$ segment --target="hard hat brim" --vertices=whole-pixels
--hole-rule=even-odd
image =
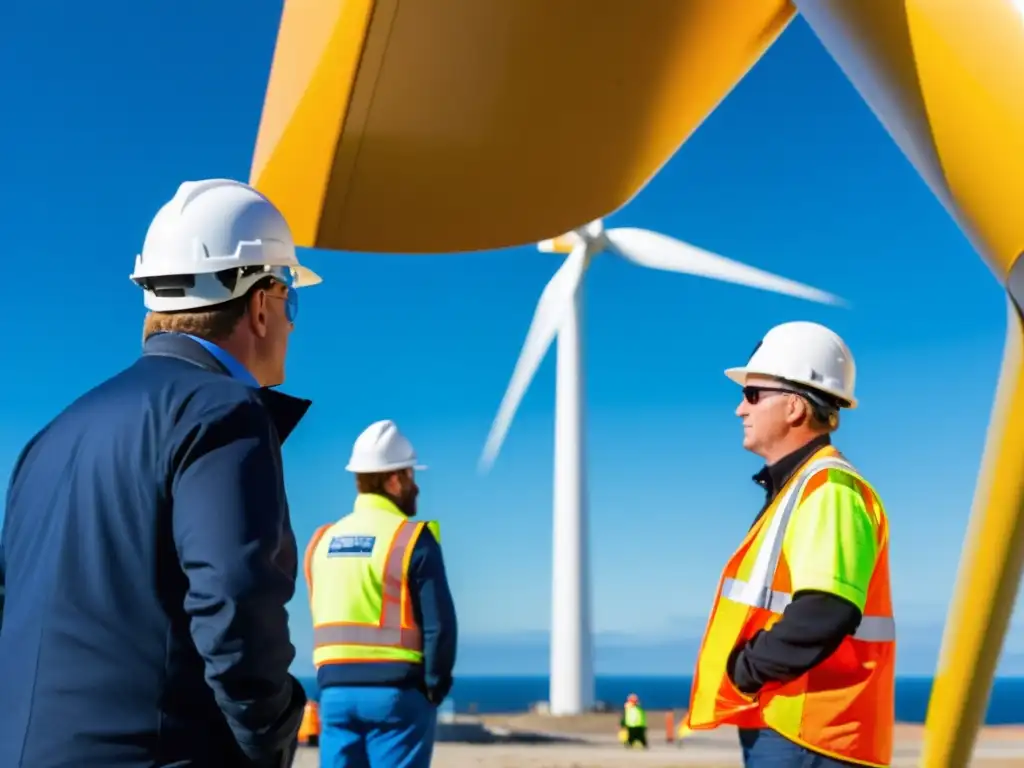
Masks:
[[[745,380],[748,372],[746,367],[735,367],[724,370],[725,375],[731,380],[741,386],[745,386]]]
[[[323,281],[322,277],[307,267],[296,264],[291,267],[295,273],[295,280],[294,287],[299,288],[308,287],[322,283]]]
[[[420,471],[429,469],[427,465],[413,464],[411,465],[406,462],[401,462],[385,465],[377,465],[373,466],[354,463],[350,461],[345,467],[346,471],[353,473],[373,473],[394,471],[402,469],[412,469]]]
[[[294,288],[307,287],[323,283],[323,278],[311,269],[294,261],[293,263],[276,263],[266,265],[271,266],[286,267],[294,270],[295,276]],[[136,268],[128,277],[134,282],[144,278],[161,277],[165,276],[163,269],[155,271],[139,266],[141,257],[137,257]],[[211,260],[210,262],[197,265],[190,270],[190,274],[199,275],[211,274],[226,269],[223,265]]]

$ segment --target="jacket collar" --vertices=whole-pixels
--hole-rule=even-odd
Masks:
[[[293,432],[312,404],[311,400],[294,397],[270,388],[263,387],[256,390],[257,394],[270,414],[278,433],[280,442],[283,445],[288,436]]]
[[[752,479],[765,490],[765,500],[752,525],[756,525],[784,485],[797,470],[815,453],[822,448],[831,444],[830,434],[824,434],[819,436],[772,464],[764,466]]]
[[[176,358],[213,372],[230,377],[229,371],[209,352],[200,344],[184,335],[175,333],[161,333],[149,337],[143,344],[143,355],[163,356]],[[262,387],[254,390],[269,413],[277,431],[282,446],[304,416],[311,405],[312,401],[291,396],[273,389]]]
[[[765,465],[753,478],[756,483],[764,488],[770,499],[774,497],[799,467],[818,450],[831,444],[830,435],[826,433],[815,438],[789,454],[781,458],[771,465]]]

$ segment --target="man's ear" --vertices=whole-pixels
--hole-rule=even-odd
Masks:
[[[402,483],[400,475],[400,472],[392,472],[388,477],[384,483],[385,489],[391,495],[396,496],[400,494],[402,490]]]
[[[787,422],[792,425],[800,424],[807,421],[811,415],[811,410],[810,405],[804,398],[797,396],[789,397],[790,401],[787,410]]]
[[[250,298],[248,304],[248,317],[250,326],[252,331],[258,338],[262,338],[266,337],[268,330],[268,321],[267,298],[266,292],[262,290],[254,290]]]

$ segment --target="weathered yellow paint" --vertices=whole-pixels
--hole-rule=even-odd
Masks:
[[[1024,19],[1012,0],[796,0],[798,9],[1003,284],[1024,245]],[[1024,348],[1020,314],[1012,304],[1002,373],[971,519],[971,534],[964,548],[953,607],[947,618],[942,655],[929,708],[923,764],[926,768],[960,768],[967,765],[984,713],[1024,564]],[[928,254],[906,254],[928,270]]]
[[[453,252],[539,242],[620,208],[645,185],[774,41],[795,14],[786,0],[341,0],[286,0],[250,180],[281,207],[302,246],[380,252]]]
[[[1013,0],[861,0],[795,0],[799,11],[937,196],[942,201],[999,279],[1003,282],[1011,265],[1024,246],[1024,100],[1024,21]]]
[[[289,0],[284,6],[250,173],[250,182],[274,200],[282,208],[298,243],[314,246],[320,225],[322,207],[332,185],[334,161],[369,29],[376,0]]]
[[[968,765],[978,729],[982,725],[999,656],[1012,613],[1024,563],[1024,379],[1024,330],[1018,308],[1010,301],[1008,330],[1002,369],[971,518],[971,523],[957,577],[957,591],[947,619],[940,659],[926,721],[926,737],[921,765],[925,768],[955,768]]]

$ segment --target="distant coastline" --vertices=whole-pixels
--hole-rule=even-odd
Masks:
[[[449,700],[457,713],[500,714],[526,711],[533,703],[548,699],[548,676],[509,675],[502,676],[466,675],[457,677]],[[692,678],[687,676],[601,675],[596,680],[597,699],[615,707],[619,706],[629,693],[637,693],[650,710],[687,709]],[[1024,725],[1024,677],[998,677],[994,684],[984,725]],[[925,676],[901,676],[896,681],[896,720],[902,723],[919,724],[924,722],[933,679]],[[299,677],[308,693],[315,698],[318,694],[314,677]]]

